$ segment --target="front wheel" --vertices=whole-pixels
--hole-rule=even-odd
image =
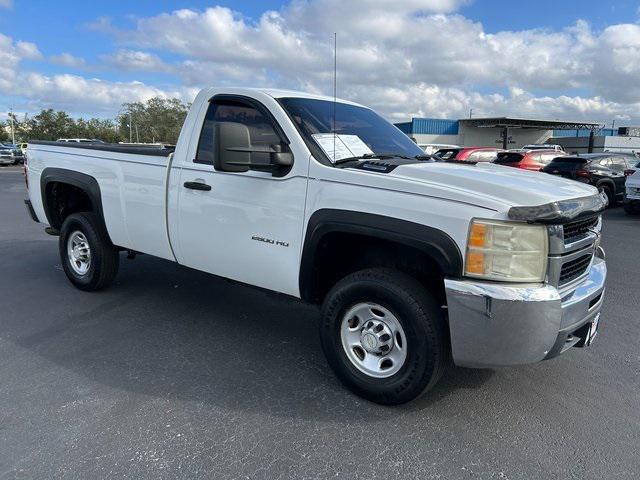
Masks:
[[[352,391],[362,397],[380,404],[397,405],[413,400],[434,386],[441,376],[448,359],[445,324],[440,306],[418,281],[407,275],[391,269],[368,269],[351,274],[336,284],[327,296],[323,304],[320,331],[322,347],[328,362],[340,380]]]
[[[94,213],[87,212],[72,214],[66,218],[60,230],[59,245],[59,250],[62,266],[69,280],[78,288],[85,291],[93,291],[101,289],[109,285],[117,274],[119,263],[119,252],[112,244],[105,230]]]

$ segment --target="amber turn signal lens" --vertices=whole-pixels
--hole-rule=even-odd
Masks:
[[[486,242],[487,229],[487,225],[480,223],[474,223],[471,229],[469,239],[469,247],[481,247],[485,246]]]
[[[475,252],[471,251],[467,253],[466,264],[466,272],[468,273],[481,275],[485,273],[484,270],[484,259],[485,255],[481,252]]]

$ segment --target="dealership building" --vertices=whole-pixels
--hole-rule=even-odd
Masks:
[[[632,127],[624,127],[617,129],[603,128],[603,125],[597,123],[515,118],[507,117],[453,119],[413,118],[407,122],[397,123],[396,126],[420,145],[441,144],[467,146],[493,146],[498,148],[511,149],[520,148],[528,144],[536,144],[549,143],[562,145],[566,151],[576,153],[599,152],[603,151],[640,152],[640,130]]]

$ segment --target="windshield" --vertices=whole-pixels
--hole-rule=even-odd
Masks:
[[[437,159],[442,160],[451,160],[455,159],[455,158],[461,150],[462,149],[439,149],[434,155]]]
[[[548,164],[545,168],[548,169],[555,169],[576,170],[579,168],[583,168],[586,164],[590,163],[590,159],[583,158],[577,157],[557,157]]]
[[[424,155],[424,151],[408,137],[393,125],[368,108],[322,100],[303,98],[281,98],[280,102],[298,128],[308,144],[314,145],[323,152],[331,160],[364,155],[386,155],[393,154],[412,158]],[[335,107],[335,132],[338,145],[334,146],[333,121],[334,105]]]

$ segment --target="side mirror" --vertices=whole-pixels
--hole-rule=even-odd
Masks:
[[[274,176],[285,174],[289,167],[293,166],[293,156],[291,152],[285,151],[283,144],[278,144],[267,147],[263,146],[252,146],[249,129],[246,125],[234,122],[216,122],[214,133],[214,147],[216,151],[215,160],[215,168],[223,171],[244,172],[249,170],[268,171],[272,172]],[[256,161],[256,157],[264,159],[264,161]]]
[[[249,129],[244,125],[239,123],[225,122],[215,122],[213,145],[215,149],[214,164],[215,168],[219,170],[233,172],[248,172],[251,161],[251,155],[249,150],[250,144],[250,140]]]

